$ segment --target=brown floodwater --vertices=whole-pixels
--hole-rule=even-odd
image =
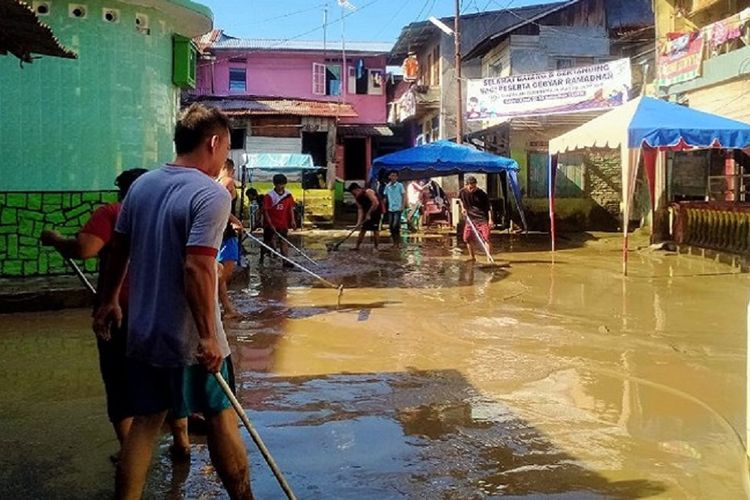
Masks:
[[[480,498],[748,498],[748,472],[744,452],[747,277],[728,266],[695,257],[640,251],[632,252],[628,279],[620,275],[619,238],[563,241],[553,264],[543,237],[497,237],[499,265],[468,264],[451,237],[413,238],[401,250],[326,252],[324,236],[307,236],[304,248],[322,264],[312,270],[346,287],[339,310],[335,292],[299,271],[284,271],[274,260],[234,283],[233,297],[247,319],[228,323],[240,399],[300,499]],[[117,444],[108,425],[88,310],[0,316],[0,498],[110,498],[114,471],[109,459]],[[169,437],[161,439],[146,492],[146,498],[226,498],[210,464],[204,438],[196,435],[190,464],[174,465],[168,457]],[[252,462],[254,490],[258,499],[284,498],[266,465],[243,429]]]

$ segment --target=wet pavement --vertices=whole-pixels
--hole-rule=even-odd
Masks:
[[[745,426],[745,354],[748,275],[698,257],[639,251],[631,253],[631,276],[621,278],[619,239],[568,240],[552,262],[544,237],[497,236],[499,265],[469,264],[449,236],[412,239],[402,250],[327,252],[324,238],[306,237],[305,249],[322,264],[313,271],[347,287],[338,310],[335,292],[299,271],[284,271],[273,261],[236,282],[232,296],[247,319],[228,323],[240,399],[300,499],[477,498],[747,498],[748,476],[741,439]],[[0,316],[0,498],[109,498],[114,470],[108,458],[117,445],[107,422],[88,310]],[[147,498],[225,498],[211,467],[204,441],[196,435],[190,465],[173,465],[167,454],[169,438],[163,437],[147,489]],[[253,466],[253,485],[257,498],[284,498],[267,467],[243,429]]]

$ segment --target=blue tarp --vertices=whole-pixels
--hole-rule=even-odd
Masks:
[[[628,147],[638,148],[645,144],[652,147],[667,147],[676,146],[682,143],[695,148],[719,147],[729,149],[742,149],[750,145],[750,125],[730,119],[672,103],[647,97],[642,97],[628,126]]]
[[[374,160],[371,171],[371,178],[376,180],[382,171],[393,170],[399,171],[400,180],[411,180],[421,178],[446,176],[464,173],[499,173],[505,171],[518,171],[518,164],[514,160],[493,154],[480,151],[473,147],[465,145],[461,145],[448,141],[438,141],[428,144],[414,147],[383,156]]]
[[[303,170],[312,170],[320,168],[315,166],[311,155],[307,154],[289,154],[267,153],[260,153],[258,154],[245,154],[245,164],[248,169],[253,169],[271,171],[283,173],[288,172],[299,172]]]

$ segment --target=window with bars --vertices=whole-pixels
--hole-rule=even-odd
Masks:
[[[573,68],[574,66],[574,60],[571,58],[558,58],[555,60],[556,64],[556,69],[560,70],[562,69],[566,69]]]

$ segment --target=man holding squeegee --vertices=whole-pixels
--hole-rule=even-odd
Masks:
[[[94,329],[101,338],[109,338],[111,324],[121,324],[122,314],[117,298],[129,261],[130,299],[127,349],[129,385],[134,407],[134,420],[124,444],[122,457],[117,473],[115,497],[119,499],[136,499],[141,497],[146,480],[156,439],[168,410],[184,405],[192,412],[201,412],[206,416],[211,459],[230,497],[236,499],[252,499],[247,454],[230,401],[214,374],[228,375],[226,359],[230,352],[219,314],[216,258],[230,210],[230,195],[226,189],[214,181],[226,159],[230,144],[229,119],[218,110],[194,103],[183,112],[175,128],[174,138],[176,157],[173,162],[142,176],[125,198],[113,237],[110,264],[104,271],[101,304],[94,315]]]
[[[135,168],[123,172],[115,179],[115,184],[118,188],[118,202],[104,205],[95,210],[88,221],[74,238],[65,238],[55,231],[44,230],[41,235],[42,245],[54,247],[65,258],[86,259],[99,256],[101,270],[106,266],[110,248],[109,244],[113,236],[122,201],[137,178],[146,173],[147,169]],[[108,341],[97,338],[100,370],[105,389],[108,418],[112,424],[121,448],[131,426],[133,418],[133,410],[127,382],[126,363],[126,343],[127,323],[123,317],[122,328],[112,328],[111,337]],[[187,415],[182,415],[178,412],[171,415],[170,424],[174,441],[170,448],[173,457],[180,459],[189,459],[190,447],[188,432]],[[126,277],[119,295],[119,301],[123,310],[127,311],[128,297],[128,286]],[[119,461],[120,451],[112,457],[115,462]],[[100,274],[99,285],[100,290],[102,274]]]
[[[470,261],[476,261],[474,241],[482,248],[486,248],[487,256],[491,255],[490,238],[490,230],[493,225],[492,215],[489,198],[485,191],[484,191],[477,186],[477,179],[473,176],[466,176],[466,186],[460,190],[459,197],[462,207],[462,213],[466,221],[463,232],[463,240],[467,245],[470,256]],[[476,241],[479,238],[484,241]],[[476,229],[476,235],[474,229]]]
[[[272,181],[274,187],[265,196],[263,202],[264,242],[271,248],[278,249],[283,256],[289,257],[289,246],[287,242],[288,230],[296,230],[296,222],[294,214],[296,203],[291,193],[286,188],[288,180],[284,174],[274,174]],[[265,249],[261,249],[261,263],[265,253]],[[284,262],[284,268],[291,267],[291,264]]]

